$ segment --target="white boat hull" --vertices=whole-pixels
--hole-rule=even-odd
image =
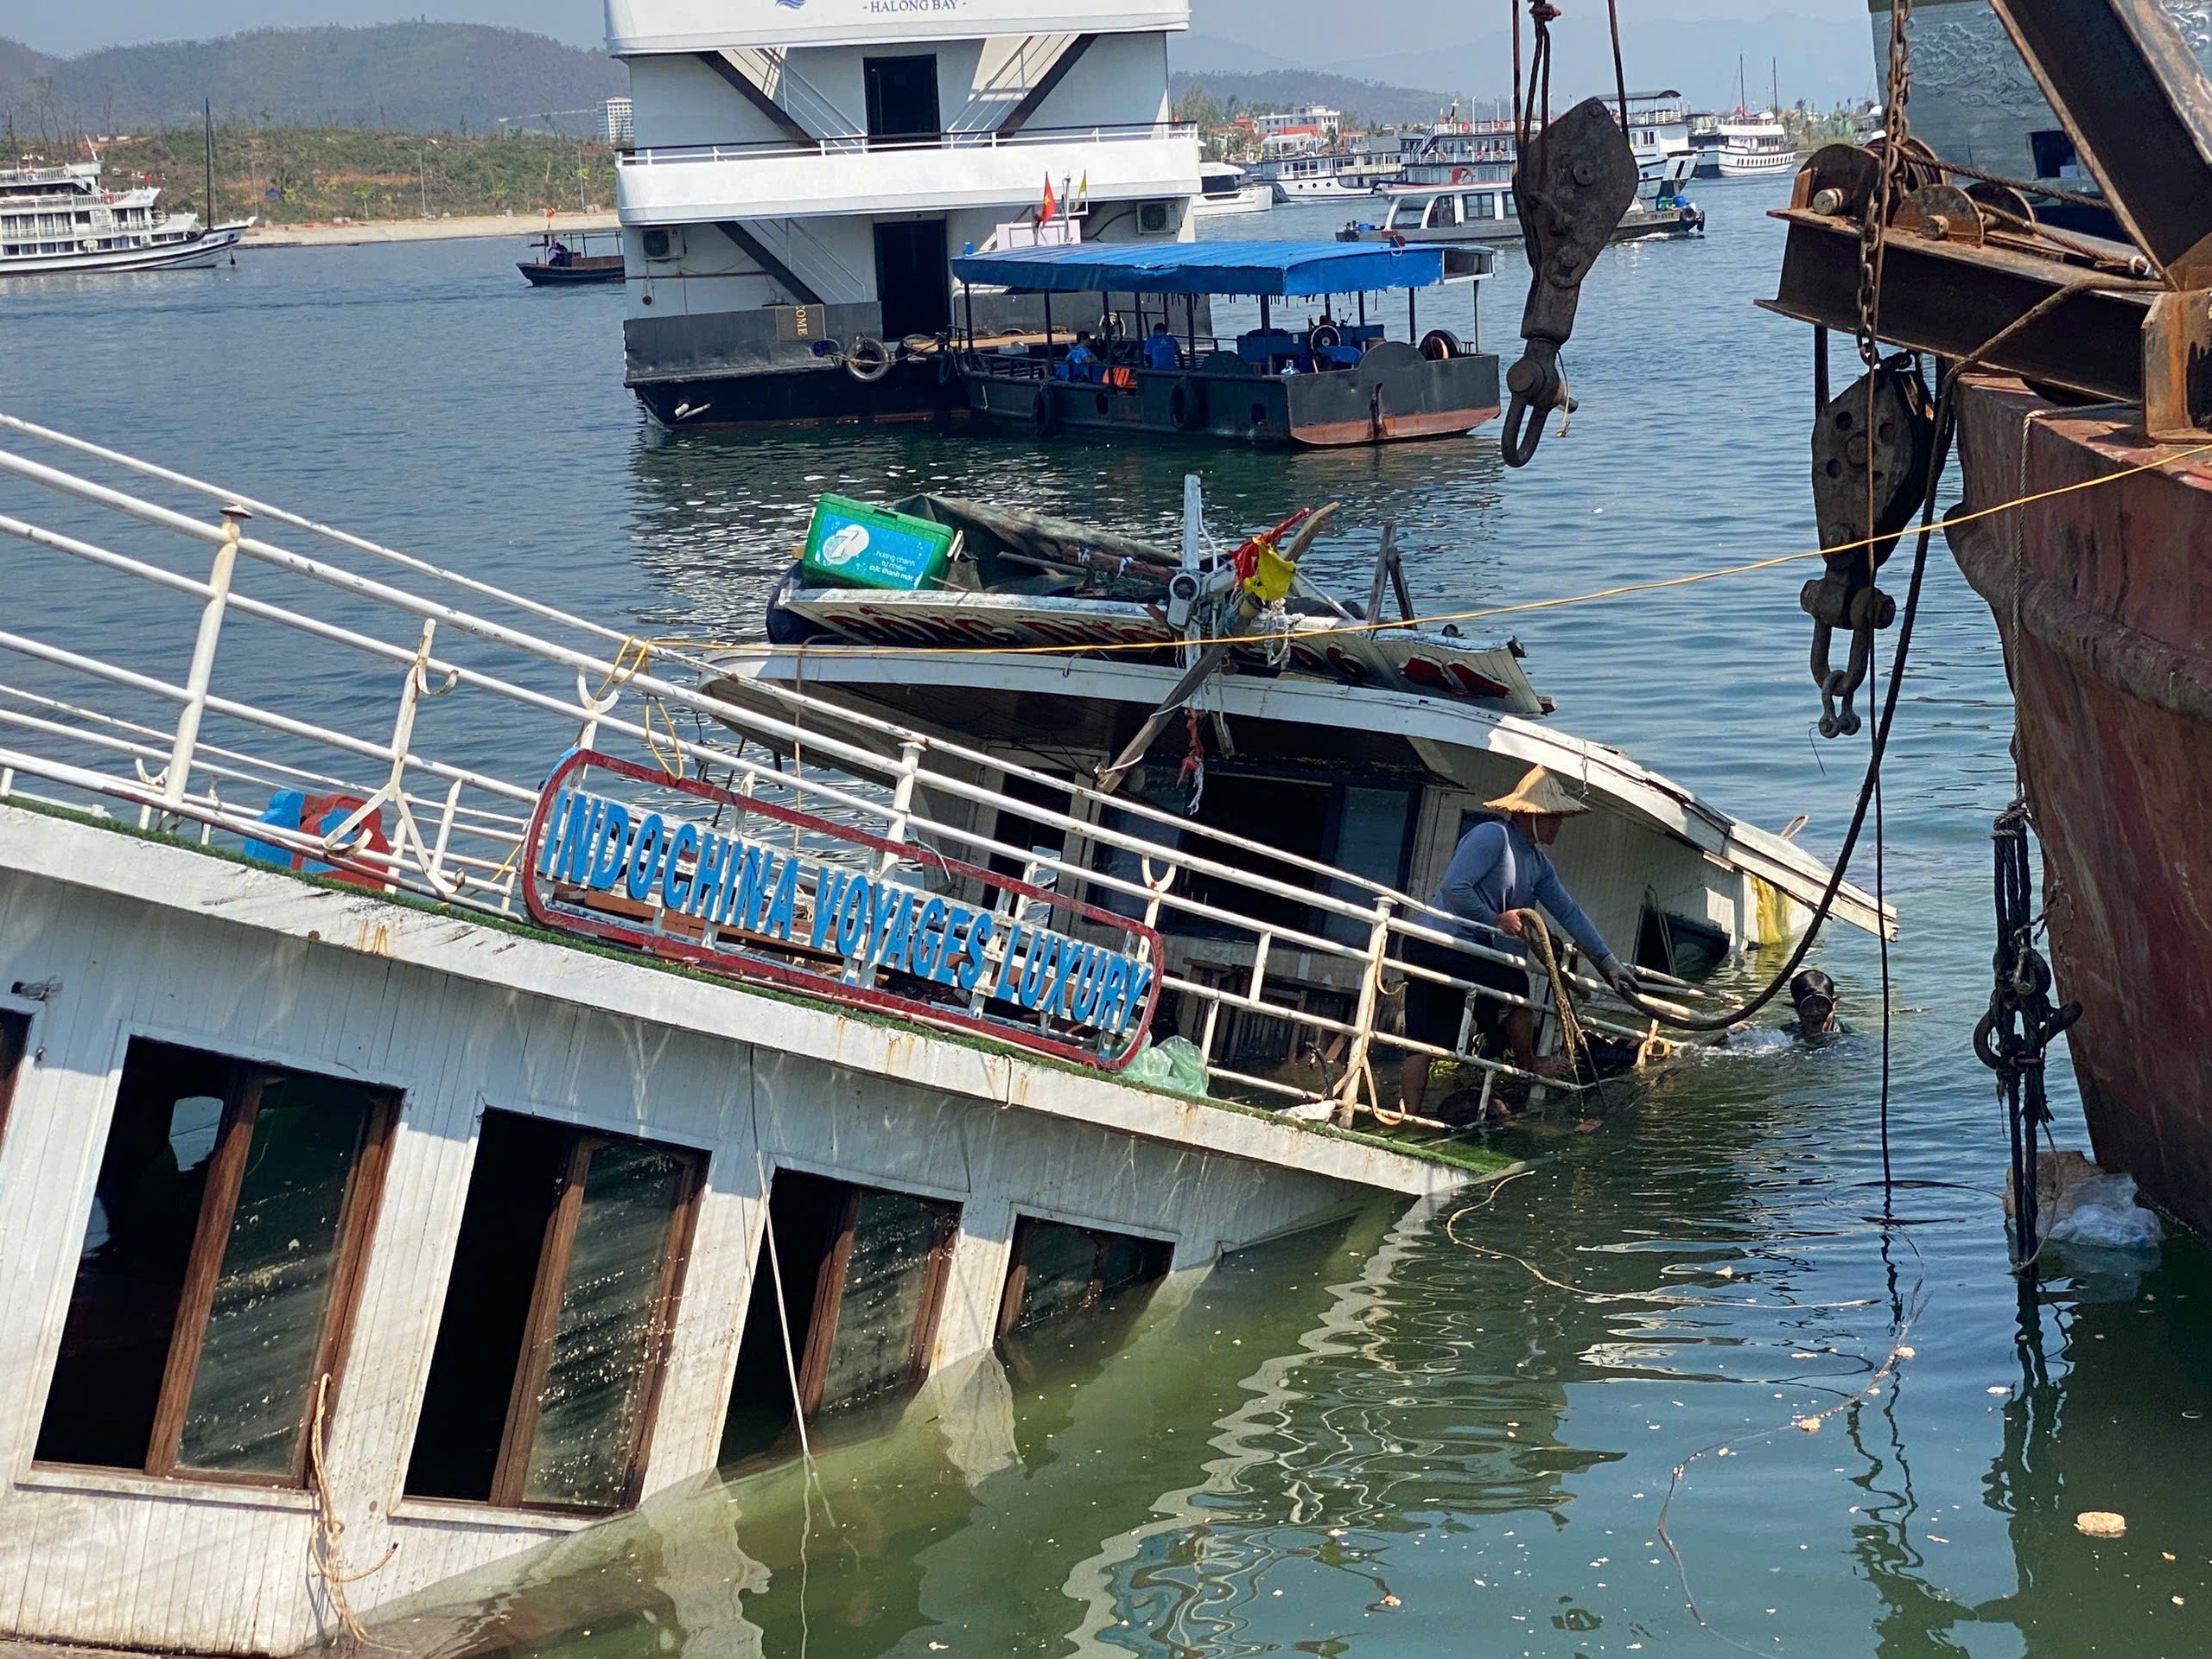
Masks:
[[[1300,200],[1370,197],[1374,193],[1373,188],[1363,184],[1355,185],[1336,178],[1315,178],[1272,181],[1273,200],[1277,202]]]
[[[245,226],[226,226],[179,242],[130,248],[76,251],[65,254],[0,257],[0,276],[118,272],[202,268],[213,265],[241,240]]]
[[[1790,152],[1762,153],[1732,153],[1725,149],[1720,153],[1719,162],[1720,175],[1724,177],[1770,176],[1795,173],[1798,164],[1796,156]]]
[[[1200,194],[1192,198],[1189,212],[1192,218],[1212,218],[1271,211],[1275,200],[1272,188],[1266,184],[1252,184],[1229,194],[1213,195]]]

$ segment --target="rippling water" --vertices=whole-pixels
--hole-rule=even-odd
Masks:
[[[1987,614],[1937,549],[1888,785],[1887,889],[1897,906],[1892,1222],[1879,1183],[1877,963],[1869,941],[1840,936],[1820,948],[1860,1036],[1814,1053],[1759,1039],[1683,1067],[1594,1133],[1523,1135],[1547,1160],[1467,1214],[1360,1221],[1238,1262],[1105,1342],[949,1379],[895,1429],[826,1452],[818,1491],[791,1471],[676,1493],[404,1626],[409,1644],[563,1655],[730,1654],[1586,1655],[1719,1650],[1812,1655],[2200,1655],[2212,1650],[2209,1285],[2200,1247],[2177,1239],[2140,1274],[2061,1263],[2024,1314],[2005,1268],[2002,1120],[1966,1037],[1987,990],[1989,817],[2011,795],[2009,699]],[[1425,611],[1517,604],[1805,548],[1808,340],[1751,303],[1773,289],[1782,184],[1705,185],[1706,240],[1612,250],[1592,277],[1567,365],[1583,410],[1523,473],[1502,468],[1494,437],[1306,456],[872,431],[671,437],[648,430],[620,387],[620,295],[529,291],[494,243],[266,252],[213,274],[16,284],[1,291],[0,404],[649,632],[748,637],[815,494],[939,488],[1162,533],[1177,519],[1184,471],[1202,474],[1217,533],[1340,498],[1349,528],[1315,564],[1361,588],[1382,521],[1395,520]],[[1770,826],[1808,812],[1808,844],[1832,847],[1847,814],[1864,748],[1814,738],[1797,566],[1470,626],[1516,632],[1563,726],[1614,744]],[[0,618],[128,628],[81,588],[0,582]],[[1510,256],[1484,299],[1485,341],[1510,353],[1525,270]],[[1223,224],[1225,234],[1326,235],[1335,216],[1311,208]],[[2126,1514],[2125,1539],[2092,1541],[2072,1526],[2090,1508]],[[2079,1113],[2060,1066],[2059,1138],[2079,1143]]]

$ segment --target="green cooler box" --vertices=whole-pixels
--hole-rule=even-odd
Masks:
[[[947,526],[834,494],[821,496],[813,512],[801,563],[810,580],[827,584],[909,591],[941,587],[958,540],[958,532]]]

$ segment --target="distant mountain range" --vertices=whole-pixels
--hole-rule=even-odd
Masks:
[[[0,38],[0,129],[13,130],[18,144],[55,143],[78,134],[134,132],[199,123],[203,98],[211,100],[218,120],[229,124],[375,127],[421,131],[489,130],[501,119],[542,130],[550,124],[572,132],[595,129],[604,99],[628,92],[626,67],[606,56],[521,30],[465,24],[419,23],[267,30],[206,41],[115,48],[56,59]]]

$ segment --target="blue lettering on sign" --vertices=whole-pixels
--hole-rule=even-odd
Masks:
[[[637,817],[621,802],[564,788],[544,813],[534,872],[565,888],[601,891],[730,931],[708,942],[716,950],[742,950],[745,934],[830,952],[864,969],[877,965],[996,1001],[1110,1034],[1122,1033],[1144,1007],[1155,970],[1142,961],[1031,923],[1017,922],[870,874],[819,862],[653,811]]]

